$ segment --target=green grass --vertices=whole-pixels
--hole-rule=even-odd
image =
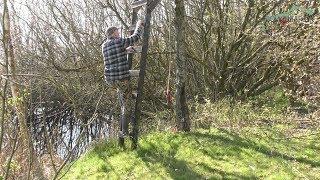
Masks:
[[[296,130],[294,135],[299,137],[292,137],[291,129],[283,125],[274,125],[276,126],[250,127],[243,128],[240,130],[213,129],[203,130],[199,130],[189,133],[173,133],[169,132],[155,133],[142,137],[139,148],[134,151],[120,149],[112,142],[96,144],[93,149],[80,158],[71,168],[63,179],[316,179],[320,177],[320,147],[319,134],[311,134],[314,132],[308,131]]]

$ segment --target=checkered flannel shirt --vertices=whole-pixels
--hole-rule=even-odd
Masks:
[[[109,84],[114,82],[118,80],[123,80],[128,79],[130,78],[129,69],[129,64],[127,58],[126,48],[133,45],[136,42],[141,38],[143,26],[137,26],[134,32],[130,37],[126,38],[110,38],[105,41],[102,45],[102,49],[104,60],[105,69],[104,71],[105,79]]]

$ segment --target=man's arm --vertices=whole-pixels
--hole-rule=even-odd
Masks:
[[[134,32],[131,36],[126,38],[122,38],[122,42],[125,48],[126,48],[133,45],[133,43],[137,42],[141,37],[142,36],[143,26],[144,25],[143,21],[138,21]]]

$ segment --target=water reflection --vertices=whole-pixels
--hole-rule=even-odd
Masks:
[[[81,154],[85,152],[89,144],[94,141],[100,139],[108,139],[110,136],[110,116],[105,114],[100,113],[96,118],[90,120],[90,122],[84,122],[80,120],[75,118],[73,111],[69,108],[64,108],[61,112],[61,107],[59,113],[57,109],[51,108],[38,107],[34,109],[33,113],[29,119],[29,124],[32,130],[32,139],[34,140],[34,144],[35,148],[40,155],[48,154],[49,151],[57,155],[62,159],[66,159],[70,152],[73,151],[69,160],[72,160],[76,158]]]

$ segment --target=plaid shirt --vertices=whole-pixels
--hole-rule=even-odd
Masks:
[[[110,38],[105,41],[102,45],[102,50],[104,59],[105,71],[104,69],[105,80],[109,83],[113,83],[117,80],[123,80],[128,79],[130,78],[129,69],[129,64],[128,64],[126,48],[133,45],[133,43],[137,42],[141,37],[142,31],[142,26],[137,26],[134,32],[130,37],[126,38]]]

